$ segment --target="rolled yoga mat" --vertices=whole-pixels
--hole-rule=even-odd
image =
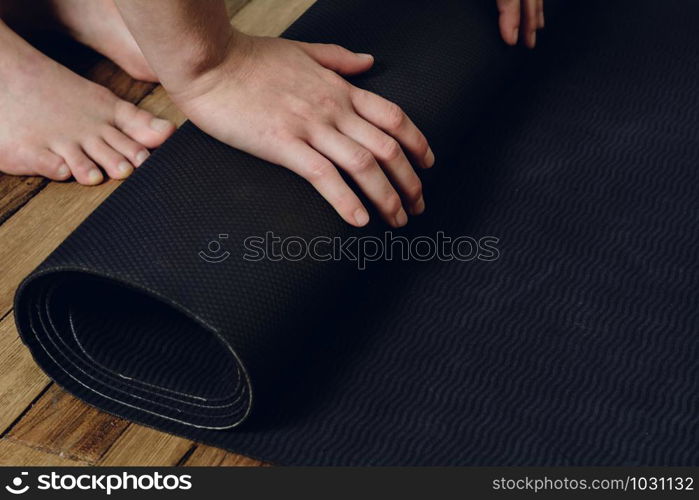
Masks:
[[[555,2],[548,2],[548,25],[535,53],[508,48],[499,39],[494,1],[319,0],[285,35],[293,39],[338,43],[354,50],[376,54],[376,67],[353,82],[399,103],[431,140],[439,164],[423,175],[428,211],[392,236],[426,244],[440,232],[447,236],[492,237],[489,255],[473,259],[370,259],[364,270],[355,259],[245,259],[247,237],[343,238],[387,237],[376,215],[368,228],[357,230],[347,226],[302,178],[217,142],[188,122],[109,198],[18,288],[15,311],[20,334],[41,367],[60,385],[97,408],[155,428],[279,464],[350,465],[696,465],[699,461],[698,391],[699,387],[698,137],[699,113],[699,4],[692,0],[637,0],[569,2],[554,20]]]

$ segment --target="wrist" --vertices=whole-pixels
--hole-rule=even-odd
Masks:
[[[178,40],[176,51],[177,57],[172,60],[163,61],[163,67],[156,71],[162,84],[168,92],[183,93],[193,85],[199,85],[199,81],[206,80],[207,76],[221,68],[230,58],[244,51],[247,44],[248,36],[235,30],[229,23],[215,30],[209,30],[205,33],[188,35]]]

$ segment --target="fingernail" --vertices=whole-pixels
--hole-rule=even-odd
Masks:
[[[139,166],[149,157],[150,153],[146,150],[141,150],[136,156],[137,167],[138,166]]]
[[[88,182],[91,184],[97,184],[103,181],[103,177],[100,171],[96,169],[91,169],[88,173],[87,178],[88,176]]]
[[[355,222],[360,226],[365,226],[369,221],[369,216],[367,212],[363,209],[357,209],[354,213]]]
[[[370,54],[362,53],[358,53],[357,55],[362,58],[369,60],[373,60],[374,58],[374,56]]]
[[[172,125],[168,120],[158,118],[154,118],[151,120],[150,127],[154,130],[160,132],[164,132],[168,130]]]
[[[402,227],[406,225],[408,221],[408,218],[406,213],[404,209],[402,207],[399,212],[397,214],[395,218],[395,222],[397,226],[398,227]]]
[[[515,28],[514,31],[514,42],[512,42],[516,45],[518,41],[519,37],[519,28]]]
[[[529,43],[531,48],[534,48],[536,45],[536,31],[535,31],[530,34],[530,41]]]
[[[413,208],[413,214],[415,215],[419,215],[423,213],[425,209],[425,206],[424,197],[421,196],[420,198],[415,204]]]
[[[57,171],[57,175],[62,178],[66,178],[70,175],[70,171],[67,165],[63,164],[65,165],[61,165]]]
[[[427,152],[424,160],[425,162],[426,168],[431,168],[435,163],[435,156],[431,148],[428,148],[428,152]]]
[[[133,172],[133,168],[132,165],[127,162],[123,161],[122,163],[121,161],[117,167],[118,172],[121,176],[125,177],[129,175]]]
[[[539,28],[544,28],[545,24],[545,18],[544,11],[540,11],[539,16]]]

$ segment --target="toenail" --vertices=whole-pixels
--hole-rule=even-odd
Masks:
[[[117,167],[118,172],[124,177],[129,175],[133,171],[133,167],[127,162],[124,161],[119,163]]]
[[[96,184],[100,183],[103,179],[103,177],[100,171],[96,169],[91,169],[88,173],[87,177],[90,184]]]
[[[138,166],[139,166],[148,158],[150,154],[147,150],[141,150],[136,156],[137,167]]]
[[[70,175],[70,171],[67,165],[63,164],[58,168],[57,172],[57,176],[61,178],[66,178]]]
[[[164,132],[168,130],[172,125],[168,120],[157,118],[153,118],[150,125],[153,130],[160,132]]]

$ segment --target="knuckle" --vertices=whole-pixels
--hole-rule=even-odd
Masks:
[[[314,110],[314,106],[305,99],[296,98],[291,101],[290,105],[290,109],[294,115],[299,116],[303,118],[307,118],[312,115]]]
[[[388,138],[382,146],[381,149],[381,154],[382,160],[387,161],[393,161],[399,159],[402,155],[402,149],[399,143],[394,139]]]
[[[327,113],[336,113],[344,109],[344,106],[336,96],[330,95],[323,95],[319,97],[318,104],[321,109]]]
[[[386,212],[392,214],[398,212],[402,206],[401,199],[397,193],[393,192],[394,193],[389,194],[384,201],[383,205]]]
[[[413,182],[406,186],[404,191],[406,196],[412,201],[417,201],[422,193],[422,183],[418,180]]]
[[[349,161],[348,168],[352,171],[358,173],[364,172],[370,169],[374,165],[375,160],[372,154],[367,150],[363,148],[358,148],[353,152]]]
[[[343,56],[344,54],[344,50],[340,45],[334,44],[326,44],[326,49],[331,56],[338,58]]]
[[[330,85],[337,88],[345,89],[349,89],[349,83],[340,75],[334,71],[330,70],[326,70],[324,73],[325,79],[328,83]]]
[[[317,181],[326,176],[330,167],[326,162],[322,161],[315,161],[308,165],[307,170],[305,174],[306,179],[312,182]]]
[[[260,132],[260,138],[264,141],[269,141],[280,146],[289,142],[299,135],[293,125],[293,123],[299,123],[298,119],[294,120],[293,116],[287,120],[282,118],[275,120],[273,120],[269,127]]]
[[[388,107],[386,112],[388,127],[392,130],[398,130],[405,124],[406,116],[401,107],[396,104],[392,103]]]

